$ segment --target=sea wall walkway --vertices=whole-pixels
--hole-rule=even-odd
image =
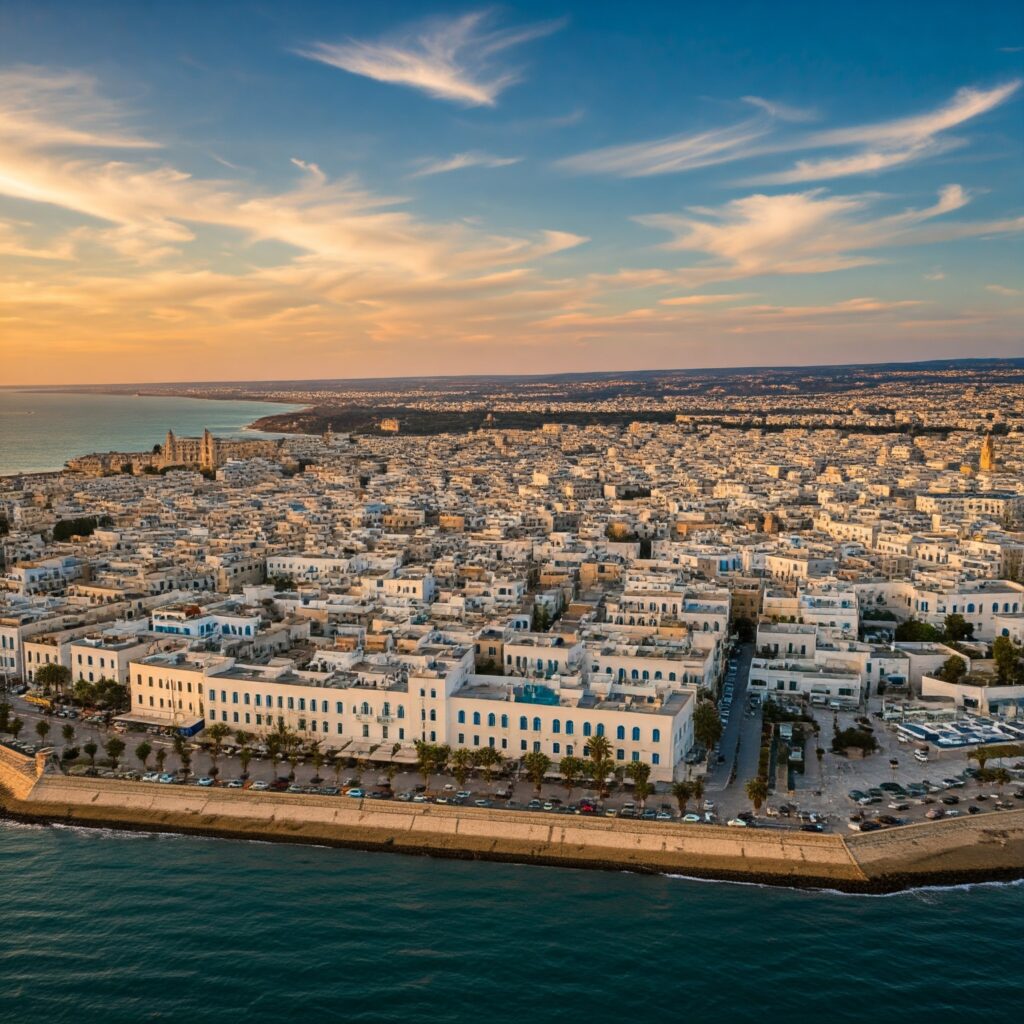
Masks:
[[[7,814],[26,820],[55,821],[96,826],[308,843],[434,855],[665,873],[861,891],[901,888],[908,885],[1024,875],[1024,812],[1015,811],[852,836],[662,823],[447,806],[392,803],[343,798],[171,786],[44,774],[34,760],[7,750],[0,754],[0,800]]]

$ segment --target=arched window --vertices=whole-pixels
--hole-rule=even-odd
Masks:
[[[596,733],[599,736],[605,736],[605,729],[603,724],[599,723],[597,726]]]
[[[479,712],[473,712],[473,725],[481,725],[481,717]]]
[[[430,713],[430,721],[436,721],[436,709],[431,708]]]
[[[489,713],[488,718],[488,723],[487,723],[489,727],[494,727],[496,723],[496,717],[494,713]]]
[[[554,719],[552,723],[552,732],[558,734],[561,730],[561,725],[559,719]]]
[[[366,715],[370,715],[370,708],[368,702],[364,701],[361,706],[361,714]]]
[[[574,722],[571,720],[567,720],[565,727],[565,731],[567,735],[574,735]]]
[[[635,668],[631,670],[630,675],[632,680],[637,680],[639,677],[639,671]]]
[[[541,731],[541,719],[538,717],[534,717],[533,722],[533,731],[537,732]]]
[[[400,719],[404,719],[404,706],[399,704],[397,711],[397,717]]]
[[[652,739],[654,743],[660,742],[661,737],[660,733],[660,729],[655,728],[652,733]]]
[[[967,612],[972,614],[975,610],[975,606],[973,602],[969,602],[967,605]]]
[[[528,720],[526,716],[521,716],[520,718],[519,725],[520,729],[524,731],[528,729]]]
[[[616,738],[619,740],[623,740],[625,737],[625,727],[621,725],[617,727],[616,734]]]
[[[460,710],[458,713],[457,720],[458,724],[465,724],[466,720],[466,714],[464,710]]]
[[[632,739],[635,743],[640,740],[640,731],[639,727],[634,727],[632,730]]]
[[[502,713],[501,720],[501,726],[503,729],[508,728],[509,722],[508,715]]]
[[[587,737],[591,736],[591,724],[588,722],[583,722],[583,736]]]

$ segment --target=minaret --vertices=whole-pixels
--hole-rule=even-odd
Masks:
[[[168,430],[166,436],[163,452],[163,465],[167,466],[177,464],[176,438],[172,431]]]
[[[992,473],[996,471],[997,463],[993,435],[987,434],[982,443],[979,459],[979,472],[986,473]]]
[[[207,428],[205,429],[202,438],[200,457],[201,469],[210,470],[216,470],[217,466],[216,440]]]

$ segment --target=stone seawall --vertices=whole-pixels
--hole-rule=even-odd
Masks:
[[[7,814],[22,819],[108,827],[320,844],[364,849],[569,866],[668,873],[799,886],[829,887],[851,891],[880,891],[933,882],[971,881],[1024,875],[1024,812],[1006,812],[983,821],[959,819],[852,837],[809,833],[660,823],[432,805],[418,805],[326,797],[156,785],[45,774],[33,782],[25,772],[35,767],[30,758],[20,766],[0,761],[0,799]]]

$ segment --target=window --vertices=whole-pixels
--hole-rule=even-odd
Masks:
[[[623,749],[619,748],[616,752],[616,759],[620,761],[625,760],[625,753]]]
[[[501,718],[501,726],[503,729],[507,729],[509,725],[509,720],[508,715],[502,713]]]
[[[659,743],[661,739],[660,729],[654,729],[652,733],[652,741],[655,743]]]
[[[603,723],[598,723],[596,733],[599,736],[605,736],[605,729]]]
[[[541,731],[541,719],[538,717],[534,717],[533,722],[533,731],[537,732]]]
[[[481,724],[481,716],[479,712],[473,712],[473,724],[477,726]]]
[[[616,734],[616,738],[619,740],[625,740],[625,727],[621,725],[617,727]]]
[[[583,722],[583,736],[587,737],[591,736],[591,724],[588,722]]]
[[[640,739],[640,731],[639,727],[634,727],[632,730],[632,740],[637,743]]]
[[[496,718],[495,714],[491,713],[488,715],[488,719],[487,723],[489,727],[494,727],[496,723]]]
[[[561,724],[559,719],[554,719],[552,723],[552,732],[558,734],[561,730]]]
[[[458,724],[465,724],[466,720],[466,715],[464,710],[460,710],[457,716],[457,720]]]
[[[519,728],[524,731],[528,729],[528,721],[526,716],[521,716],[519,723]]]
[[[567,720],[565,727],[565,731],[567,735],[574,735],[574,722],[571,720]]]
[[[558,754],[560,753],[560,745],[558,742],[554,742],[552,747],[553,753]]]
[[[657,752],[652,755],[652,765],[660,765],[660,756]]]

